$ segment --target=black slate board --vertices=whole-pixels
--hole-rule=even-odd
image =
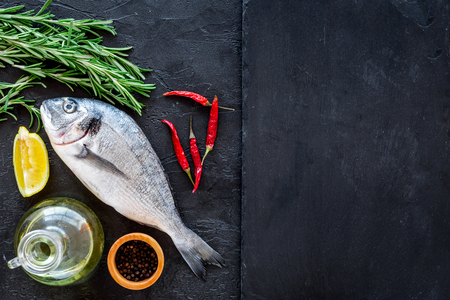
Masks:
[[[243,1],[243,155],[242,293],[243,299],[450,299],[450,249],[449,112],[450,96],[449,39],[450,7],[447,1]]]
[[[140,225],[125,218],[93,196],[74,176],[54,152],[44,131],[39,132],[49,150],[51,178],[43,191],[29,198],[23,198],[16,187],[12,162],[13,139],[20,125],[29,126],[29,116],[25,110],[17,110],[19,121],[9,120],[0,124],[0,233],[3,262],[0,266],[0,299],[206,299],[237,299],[240,294],[240,212],[241,186],[241,54],[241,1],[142,1],[108,0],[82,1],[56,0],[48,7],[57,18],[96,19],[113,19],[118,36],[104,33],[104,44],[113,47],[133,46],[128,59],[140,67],[154,69],[147,76],[146,82],[157,84],[149,99],[142,97],[137,98],[146,104],[142,117],[125,109],[140,125],[152,144],[169,176],[177,206],[186,225],[195,231],[223,256],[227,264],[227,268],[208,267],[205,282],[195,277],[167,235],[157,230]],[[53,196],[70,196],[85,203],[97,213],[105,232],[105,250],[97,270],[87,282],[76,286],[62,287],[49,287],[34,281],[20,269],[9,270],[5,262],[14,257],[13,241],[15,228],[20,218],[34,203]],[[152,287],[142,291],[128,291],[114,282],[107,270],[106,257],[109,249],[116,239],[129,232],[144,232],[154,237],[162,246],[166,259],[165,268],[161,277]],[[194,127],[201,154],[205,149],[206,130],[210,110],[185,98],[163,97],[163,93],[176,89],[196,91],[210,99],[217,95],[222,106],[236,108],[234,112],[221,110],[219,116],[219,128],[215,147],[206,160],[199,190],[194,195],[189,180],[176,161],[169,129],[159,120],[167,119],[175,124],[189,161],[189,117],[193,115]],[[24,92],[25,97],[37,100],[38,106],[44,99],[63,96],[85,97],[89,95],[81,88],[72,93],[66,86],[47,80],[47,89],[37,87]],[[23,4],[26,10],[39,9],[46,1],[3,1],[0,8]],[[13,68],[0,69],[0,80],[11,82],[21,75]]]

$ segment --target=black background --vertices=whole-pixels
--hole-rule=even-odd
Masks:
[[[243,159],[242,292],[247,299],[450,299],[450,243],[449,110],[450,106],[449,65],[449,1],[295,1],[245,1],[243,29]]]
[[[43,131],[41,135],[50,149],[51,179],[42,193],[23,199],[16,188],[12,165],[12,142],[19,125],[27,125],[29,119],[25,111],[18,110],[19,121],[0,122],[0,230],[4,263],[0,267],[1,299],[236,299],[450,299],[450,225],[449,124],[450,112],[449,37],[450,7],[447,1],[414,0],[410,1],[296,1],[159,1],[78,1],[55,1],[49,8],[58,17],[113,19],[118,36],[105,35],[105,45],[134,47],[128,58],[139,66],[153,69],[146,81],[158,85],[150,99],[139,98],[147,105],[142,118],[127,110],[143,128],[168,173],[181,214],[187,224],[223,255],[228,265],[225,269],[209,267],[205,283],[196,278],[184,262],[167,235],[127,220],[92,196],[76,179],[53,152]],[[54,195],[72,196],[86,203],[97,213],[105,229],[106,250],[95,276],[81,286],[58,288],[45,286],[33,281],[20,270],[7,270],[6,261],[14,256],[13,239],[15,226],[22,215],[32,204]],[[106,252],[119,236],[134,231],[148,232],[162,244],[168,262],[157,284],[143,291],[128,291],[117,285],[107,273]],[[215,148],[208,156],[199,191],[192,195],[188,180],[176,162],[168,129],[158,121],[167,118],[177,126],[183,146],[187,150],[189,116],[194,115],[194,127],[200,146],[204,144],[209,110],[186,99],[162,97],[163,93],[172,89],[194,90],[210,98],[217,94],[221,105],[236,108],[235,112],[220,110],[218,137]],[[34,88],[26,95],[37,100],[66,95],[87,96],[82,90],[71,93],[66,87],[48,81],[48,89]],[[11,81],[21,75],[8,67],[0,72],[0,80]],[[44,1],[23,1],[27,9],[39,8]],[[20,3],[6,0],[5,7]]]

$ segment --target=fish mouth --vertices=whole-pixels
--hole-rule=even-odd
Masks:
[[[60,134],[59,137],[62,141],[64,141],[64,137],[66,133],[71,132],[72,128],[77,126],[80,131],[85,128],[86,128],[83,134],[83,135],[76,139],[69,142],[55,143],[55,145],[69,145],[77,142],[81,140],[87,136],[89,134],[92,136],[97,134],[101,126],[101,117],[97,117],[99,118],[91,118],[89,122],[85,125],[81,125],[76,123],[72,123],[67,130],[64,131],[64,133]]]
[[[89,132],[89,128],[88,128],[83,135],[79,138],[75,140],[68,142],[56,143],[56,142],[53,144],[60,146],[69,145],[75,143],[79,141],[85,137],[86,137]],[[68,128],[69,129],[58,137],[63,138],[66,133],[70,131],[70,129],[74,126],[73,124]]]

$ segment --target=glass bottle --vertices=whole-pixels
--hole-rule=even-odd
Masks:
[[[40,202],[27,211],[18,224],[15,235],[14,244],[17,257],[9,261],[8,265],[11,269],[21,266],[29,276],[43,284],[61,286],[79,282],[87,277],[96,267],[101,257],[104,246],[104,236],[102,227],[99,220],[92,210],[82,203],[72,198],[51,198]]]

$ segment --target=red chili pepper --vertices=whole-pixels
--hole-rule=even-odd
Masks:
[[[213,149],[215,140],[216,138],[217,131],[218,113],[218,99],[216,95],[213,101],[210,113],[209,123],[208,126],[206,144],[206,151],[204,155],[202,160],[202,164],[207,154]]]
[[[194,188],[192,192],[193,194],[197,189],[200,181],[202,170],[202,163],[198,148],[196,142],[196,138],[193,132],[192,125],[192,117],[191,115],[190,122],[190,149],[192,158],[194,163],[195,175],[195,183]]]
[[[189,177],[190,181],[191,181],[193,185],[194,183],[191,176],[189,164],[184,153],[184,151],[179,140],[179,138],[176,130],[173,124],[170,122],[166,120],[162,120],[162,122],[166,124],[170,127],[171,131],[173,144],[175,153],[177,157],[177,159],[182,168],[187,174]]]
[[[199,94],[187,91],[171,91],[173,92],[169,92],[162,94],[165,96],[174,95],[188,97],[203,105],[204,106],[211,106],[211,104],[206,98]]]
[[[193,92],[185,91],[171,91],[173,92],[169,92],[162,94],[165,96],[174,95],[188,97],[201,104],[208,107],[212,106],[212,104],[203,96],[199,94]],[[235,110],[231,108],[221,107],[219,108],[223,109],[232,110],[234,111]]]

